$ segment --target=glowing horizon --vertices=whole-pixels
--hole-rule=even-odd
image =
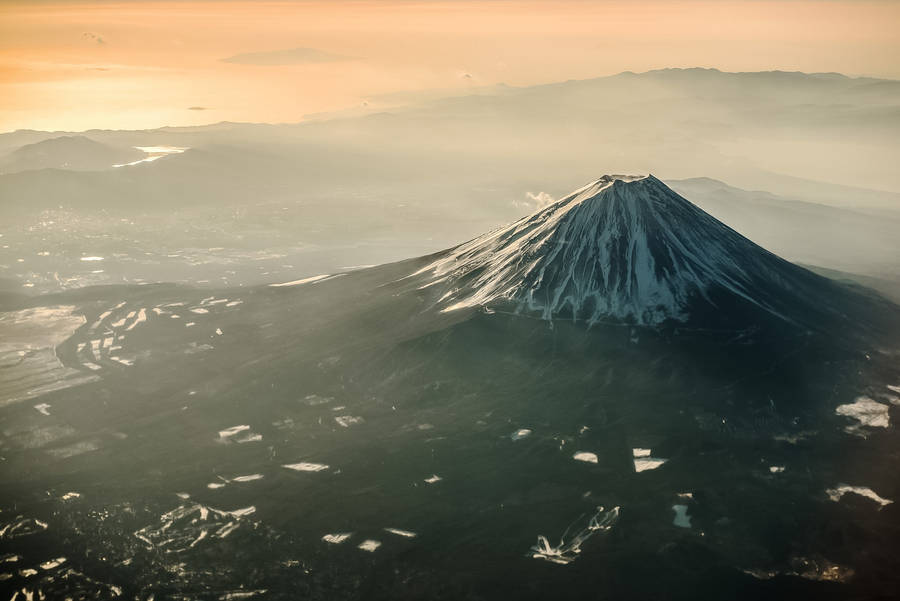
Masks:
[[[225,2],[214,1],[113,3],[103,2],[6,2],[0,8],[0,131],[23,129],[78,131],[89,129],[134,129],[234,121],[275,123],[302,121],[307,114],[392,105],[386,96],[444,90],[451,92],[499,84],[520,86],[671,67],[704,67],[732,71],[768,71],[840,72],[852,76],[900,78],[900,4],[887,2],[665,1],[631,3],[622,1],[570,2]]]

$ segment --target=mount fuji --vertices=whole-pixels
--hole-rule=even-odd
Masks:
[[[517,313],[535,314],[545,319],[565,317],[593,324],[605,320],[648,326],[681,322],[725,325],[746,318],[746,311],[760,311],[792,324],[814,327],[827,317],[840,317],[846,308],[847,290],[763,249],[678,195],[655,177],[606,175],[527,217],[450,250],[413,275],[442,290],[439,303],[444,311],[486,305],[505,307]]]
[[[0,344],[1,474],[8,483],[0,498],[1,586],[34,598],[351,599],[660,599],[709,600],[894,598],[900,587],[900,494],[897,417],[900,401],[900,309],[874,293],[818,276],[761,248],[670,190],[655,177],[606,176],[525,218],[451,249],[401,262],[253,287],[202,289],[176,285],[102,286],[21,300],[0,315],[10,335]]]

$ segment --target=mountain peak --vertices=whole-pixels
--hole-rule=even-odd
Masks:
[[[614,185],[626,185],[633,184],[647,180],[652,180],[661,184],[661,182],[651,175],[636,175],[606,174],[583,187],[569,194],[564,200],[576,195],[583,197],[582,200],[592,197],[598,194],[607,187]]]
[[[568,207],[567,214],[573,209],[582,204],[626,202],[637,203],[663,200],[667,193],[674,197],[665,199],[669,201],[675,200],[683,202],[688,202],[673,192],[661,181],[651,174],[643,175],[633,175],[607,174],[576,190],[550,206],[554,206],[562,204]],[[546,207],[534,215],[538,214],[551,207]]]
[[[592,184],[609,184],[617,182],[630,183],[650,178],[657,179],[650,175],[633,175],[611,174],[607,174],[592,182]]]
[[[798,287],[820,283],[824,280],[771,254],[690,203],[653,176],[605,175],[554,203],[518,221],[449,250],[414,275],[425,280],[423,287],[444,287],[439,302],[443,311],[486,305],[503,305],[515,312],[534,313],[545,319],[565,317],[589,322],[612,321],[648,325],[672,321],[729,321],[722,307],[752,307],[792,322],[789,298],[796,296]]]

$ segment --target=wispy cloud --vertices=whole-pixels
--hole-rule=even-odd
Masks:
[[[187,110],[194,111],[201,111],[208,110],[208,107],[200,106],[191,106],[187,108]]]
[[[106,43],[105,39],[98,34],[91,32],[83,32],[82,35],[83,38],[97,43],[102,45]]]
[[[293,49],[243,53],[220,59],[223,62],[237,64],[260,66],[270,66],[327,63],[354,60],[354,58],[312,48],[295,48]]]

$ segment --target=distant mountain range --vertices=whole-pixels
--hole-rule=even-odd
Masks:
[[[315,261],[312,272],[372,262],[347,250],[361,244],[367,250],[388,240],[403,240],[403,249],[434,250],[516,219],[524,211],[567,193],[571,181],[591,181],[597,172],[652,173],[735,230],[792,261],[864,276],[886,291],[900,281],[896,259],[900,250],[895,233],[900,219],[900,180],[894,162],[900,151],[900,83],[888,80],[786,72],[730,73],[709,69],[669,69],[529,87],[494,86],[466,96],[375,99],[369,114],[324,116],[299,124],[221,124],[136,131],[92,131],[75,134],[23,131],[0,135],[0,155],[19,172],[0,175],[0,217],[25,233],[42,211],[62,211],[58,219],[41,219],[47,229],[66,220],[68,236],[80,232],[79,219],[132,223],[133,242],[149,224],[170,218],[223,231],[247,226],[261,237],[324,252],[340,247],[343,264]],[[0,248],[0,265],[7,265],[6,277],[30,278],[34,268],[17,260],[45,250],[33,236],[17,247],[7,232],[8,253]],[[137,147],[170,146],[188,150],[148,162],[112,169],[138,153]],[[187,227],[166,236],[175,251],[196,246]],[[401,259],[406,250],[378,252],[378,261]],[[31,279],[55,281],[53,274],[66,266],[53,266]],[[278,210],[285,218],[271,219],[267,213]],[[242,233],[240,248],[253,243]],[[228,240],[206,245],[228,248]],[[196,268],[196,280],[210,277]]]
[[[115,146],[233,147],[254,155],[268,146],[297,166],[323,166],[332,160],[343,162],[348,186],[377,164],[383,177],[418,174],[434,177],[446,169],[484,176],[491,171],[494,181],[523,181],[521,172],[535,173],[529,184],[548,186],[551,193],[562,193],[573,179],[588,179],[598,163],[620,172],[654,172],[666,179],[706,175],[743,187],[795,195],[807,179],[900,193],[900,176],[891,168],[900,136],[900,81],[788,72],[731,73],[711,69],[667,69],[637,74],[628,72],[613,76],[520,88],[499,85],[471,95],[429,100],[391,98],[368,115],[278,125],[225,123],[195,127],[169,127],[139,131],[91,130],[81,135]],[[37,141],[58,137],[60,133],[22,131],[0,135],[0,154]]]
[[[78,171],[109,170],[113,165],[128,163],[143,158],[145,153],[137,149],[129,147],[116,147],[96,141],[82,135],[54,137],[25,145],[0,158],[0,174],[6,174],[32,170],[55,169]]]

